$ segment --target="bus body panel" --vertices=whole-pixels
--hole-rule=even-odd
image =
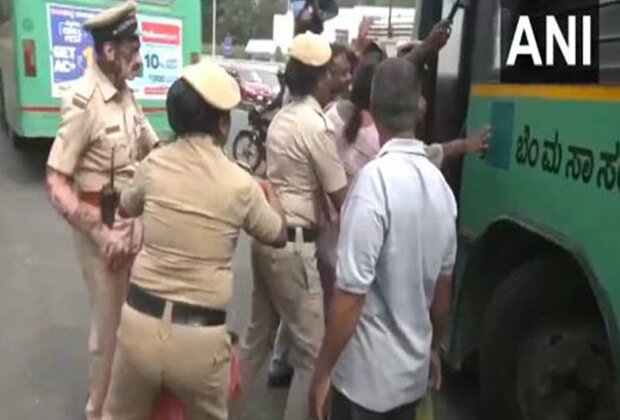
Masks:
[[[31,0],[27,2],[12,1],[12,23],[14,37],[11,43],[14,53],[5,53],[4,43],[2,61],[3,83],[14,89],[6,89],[5,101],[10,128],[19,135],[25,137],[53,137],[58,127],[59,117],[60,99],[52,97],[51,57],[48,21],[48,4],[103,9],[119,3],[113,1],[89,0],[55,1]],[[190,63],[192,53],[201,53],[201,16],[199,0],[173,0],[169,6],[153,3],[138,2],[138,14],[150,17],[162,17],[182,20],[182,56],[183,66]],[[169,132],[165,110],[165,100],[140,100],[141,104],[154,127],[159,133]],[[35,42],[36,65],[36,77],[26,77],[22,44],[24,39],[31,39]],[[10,68],[17,70],[11,76]]]
[[[8,99],[17,97],[17,84],[11,81],[15,80],[16,68],[15,70],[16,62],[13,58],[16,53],[14,45],[14,20],[7,20],[0,24],[0,74],[2,77],[1,84],[1,88],[5,98],[2,107],[5,113],[5,118],[8,123],[15,125],[16,121],[16,109],[17,105],[16,101]]]
[[[617,320],[620,313],[620,285],[616,253],[620,246],[619,226],[615,221],[620,211],[620,118],[620,86],[558,86],[475,85],[473,89],[469,108],[468,125],[470,132],[482,124],[490,123],[495,127],[490,150],[485,159],[466,157],[461,188],[460,231],[465,237],[475,241],[496,221],[503,218],[521,221],[529,227],[547,232],[565,248],[580,254],[600,289],[593,292],[605,302],[599,302],[599,308],[607,321],[611,339],[617,338]],[[462,274],[457,284],[456,317],[462,311]],[[460,275],[467,263],[467,253],[461,252],[459,266]],[[613,345],[615,360],[620,360],[619,347]],[[510,238],[506,238],[505,246],[510,247]]]

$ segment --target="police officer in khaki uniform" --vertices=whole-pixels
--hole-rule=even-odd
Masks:
[[[232,257],[241,229],[268,246],[284,246],[286,242],[284,213],[273,190],[267,186],[262,190],[258,182],[244,170],[227,158],[222,149],[230,132],[230,110],[240,102],[240,91],[236,81],[215,63],[204,61],[186,69],[182,77],[171,86],[167,99],[168,119],[177,137],[176,141],[151,153],[141,165],[130,187],[121,192],[120,215],[132,217],[143,216],[145,237],[144,245],[135,262],[127,302],[123,307],[110,389],[104,410],[104,420],[148,419],[153,402],[163,386],[183,400],[190,420],[224,420],[228,418],[227,401],[231,344],[226,325],[226,310],[232,295]]]
[[[137,164],[159,141],[125,82],[137,76],[141,66],[140,43],[137,35],[136,8],[134,3],[129,2],[120,6],[103,12],[90,19],[85,26],[93,36],[97,60],[62,101],[60,126],[48,160],[47,184],[52,203],[73,228],[78,256],[87,288],[92,312],[89,343],[89,398],[86,409],[88,419],[100,419],[104,399],[107,391],[121,306],[124,301],[132,257],[140,246],[141,228],[136,220],[118,220],[110,229],[102,223],[100,207],[100,191],[114,173],[116,186],[129,184]]]
[[[322,209],[322,197],[326,192],[337,209],[341,207],[346,192],[347,180],[342,164],[338,156],[332,130],[322,110],[330,98],[330,78],[327,66],[331,56],[330,44],[315,33],[304,33],[294,38],[286,71],[286,81],[293,100],[277,114],[269,128],[267,139],[267,175],[281,199],[286,215],[288,244],[284,249],[276,249],[254,242],[252,248],[252,259],[254,286],[251,320],[245,341],[240,352],[241,374],[246,400],[256,374],[268,353],[270,339],[280,317],[290,333],[291,363],[295,370],[285,411],[285,420],[303,420],[308,418],[308,393],[315,362],[324,332],[324,313],[322,293],[316,262],[314,242]],[[236,415],[241,417],[244,407],[241,402]]]

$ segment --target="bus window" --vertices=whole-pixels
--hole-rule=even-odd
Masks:
[[[499,8],[497,1],[487,0],[477,9],[476,24],[476,45],[472,62],[472,83],[491,82],[499,82],[500,78],[501,48],[501,30],[500,19],[501,13],[506,11]]]
[[[434,98],[430,96],[428,106],[434,110],[432,126],[424,134],[432,136],[432,141],[446,141],[457,137],[462,131],[462,122],[464,118],[464,109],[466,105],[466,97],[460,94],[463,83],[461,75],[461,66],[464,44],[464,12],[461,11],[455,15],[452,27],[452,31],[449,41],[439,54],[437,64],[437,77]],[[452,7],[456,0],[443,0],[442,9],[445,16]],[[461,95],[463,100],[454,100]]]
[[[610,1],[605,7],[601,6],[600,15],[600,59],[601,83],[620,83],[620,28],[617,23],[620,22],[620,1]]]
[[[553,2],[533,2],[529,0],[501,0],[501,9],[497,6],[499,2],[491,0],[484,0],[485,5],[478,8],[477,25],[477,42],[473,64],[473,82],[499,82],[500,74],[500,60],[505,61],[506,57],[501,57],[502,46],[501,42],[510,43],[512,39],[511,35],[519,15],[527,13],[548,14],[573,13],[577,11],[591,9],[599,9],[600,22],[599,35],[600,83],[620,83],[620,30],[618,26],[620,19],[620,0],[611,0],[606,2],[566,0],[561,0]],[[508,52],[508,45],[504,45],[504,52]],[[501,23],[512,22],[502,27]]]
[[[463,21],[463,13],[461,12],[455,15],[452,27],[451,37],[445,47],[439,53],[437,69],[439,77],[456,77],[458,74],[460,62]],[[450,10],[456,0],[447,0],[449,1],[444,1],[443,10]]]

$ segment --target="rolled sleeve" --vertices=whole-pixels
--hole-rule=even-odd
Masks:
[[[357,294],[366,294],[376,277],[376,267],[383,244],[386,227],[386,217],[385,212],[378,203],[373,194],[373,189],[366,188],[367,182],[362,173],[356,183],[344,210],[341,222],[341,229],[338,244],[337,285],[338,289]]]
[[[279,214],[269,204],[257,182],[252,181],[248,194],[249,200],[247,206],[247,210],[243,226],[244,230],[250,235],[259,241],[268,243],[274,241],[278,236],[282,228],[282,220]]]
[[[143,153],[142,159],[152,150],[158,146],[160,142],[160,140],[152,126],[149,120],[144,116],[142,116],[143,120],[143,124],[141,136],[141,145]]]
[[[440,143],[434,143],[429,145],[425,146],[425,151],[428,158],[436,167],[441,169],[443,162],[444,156],[443,147]]]
[[[121,191],[120,204],[121,208],[126,215],[130,217],[137,217],[143,214],[146,194],[146,177],[145,173],[146,169],[146,161],[143,164],[139,166],[135,173],[130,185]]]
[[[339,191],[347,186],[347,177],[342,163],[338,155],[336,143],[333,137],[329,131],[325,130],[320,132],[313,136],[308,147],[313,165],[322,188],[328,194]]]
[[[73,176],[76,170],[79,160],[89,145],[91,137],[91,120],[87,108],[87,104],[74,97],[68,96],[62,99],[60,125],[51,150],[48,159],[47,165],[53,169],[68,176]]]

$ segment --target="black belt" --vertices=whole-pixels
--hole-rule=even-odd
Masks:
[[[317,230],[305,228],[301,228],[302,232],[302,238],[303,242],[314,242],[317,236]],[[287,227],[287,234],[288,242],[295,242],[296,238],[296,229],[298,228],[292,227]]]
[[[172,310],[172,323],[179,324],[197,326],[217,326],[224,325],[226,321],[226,312],[196,305],[171,301],[173,305]],[[159,318],[163,316],[166,300],[148,293],[148,292],[134,284],[130,284],[127,300],[127,304],[136,310],[144,314]]]

